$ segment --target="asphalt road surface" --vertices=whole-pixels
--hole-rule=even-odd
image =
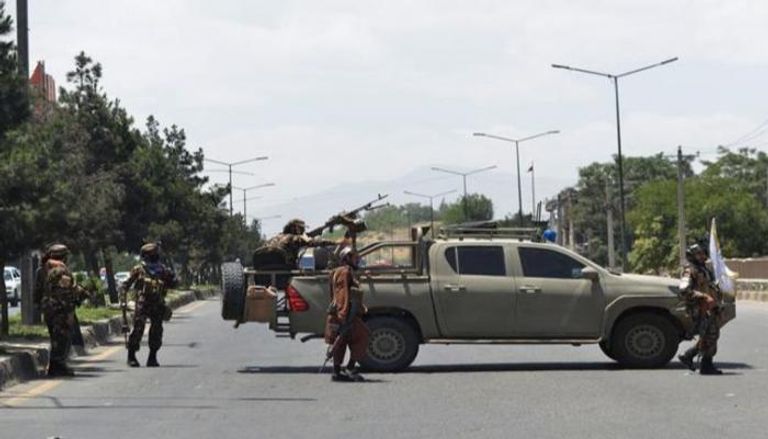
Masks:
[[[262,325],[248,324],[236,330],[220,319],[217,300],[191,304],[174,314],[174,320],[166,326],[166,344],[160,352],[161,369],[127,369],[121,342],[99,349],[75,364],[80,376],[73,379],[36,381],[0,391],[0,435],[4,438],[222,438],[591,438],[709,438],[713,437],[768,438],[768,305],[740,301],[737,319],[724,329],[718,361],[727,374],[720,377],[701,377],[675,364],[659,370],[621,370],[594,346],[423,346],[414,366],[407,372],[396,374],[368,374],[369,383],[331,383],[328,374],[317,374],[325,349],[321,341],[301,342],[277,338]],[[140,360],[147,355],[143,347]]]

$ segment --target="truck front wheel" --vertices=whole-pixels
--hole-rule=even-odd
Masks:
[[[399,318],[384,316],[375,316],[367,321],[366,324],[370,332],[369,345],[366,359],[362,362],[362,366],[367,370],[379,372],[393,372],[405,369],[413,362],[417,355],[419,347],[419,339],[416,331],[411,324]]]
[[[620,364],[627,367],[640,368],[649,368],[662,367],[670,361],[678,349],[679,341],[679,336],[673,323],[665,316],[653,313],[639,313],[622,318],[616,325],[611,338],[611,353]]]

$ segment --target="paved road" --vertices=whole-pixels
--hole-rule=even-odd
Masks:
[[[87,360],[77,362],[80,376],[69,380],[37,381],[0,392],[0,432],[7,438],[139,438],[230,438],[234,437],[337,438],[460,438],[639,438],[660,437],[691,438],[718,437],[765,438],[768,434],[768,306],[754,303],[740,304],[738,319],[724,330],[719,358],[728,374],[722,377],[700,377],[674,365],[659,371],[620,370],[595,347],[425,346],[411,371],[397,374],[371,374],[369,384],[331,384],[329,376],[316,374],[325,347],[318,340],[304,344],[276,338],[261,325],[245,325],[236,331],[218,317],[219,307],[216,301],[192,304],[176,314],[166,330],[167,342],[160,355],[162,369],[126,369],[120,343],[95,351]]]

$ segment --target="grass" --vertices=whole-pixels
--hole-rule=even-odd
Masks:
[[[119,308],[89,307],[79,307],[76,312],[79,321],[81,325],[87,325],[99,320],[108,319],[123,314]]]
[[[48,337],[47,327],[43,324],[35,325],[23,325],[21,322],[21,316],[17,314],[9,318],[9,338],[19,338],[31,340],[47,339]]]

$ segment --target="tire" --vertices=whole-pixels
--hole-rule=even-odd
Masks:
[[[655,368],[664,366],[671,360],[677,351],[680,340],[679,334],[671,321],[663,315],[651,313],[641,313],[628,316],[620,320],[615,327],[611,339],[611,353],[622,366],[633,368]]]
[[[407,368],[416,358],[419,348],[419,338],[414,327],[404,320],[396,317],[380,316],[369,319],[366,324],[370,332],[369,344],[366,358],[361,363],[366,370],[378,372],[396,372]]]
[[[222,263],[221,269],[222,277],[222,316],[224,320],[239,320],[243,317],[245,302],[244,275],[242,265],[238,262]]]
[[[599,341],[599,346],[602,352],[608,357],[613,360],[616,360],[616,356],[612,353],[611,347],[608,341],[601,341],[600,343]]]
[[[16,297],[12,297],[10,301],[10,306],[13,307],[17,307],[19,304],[19,299]]]

